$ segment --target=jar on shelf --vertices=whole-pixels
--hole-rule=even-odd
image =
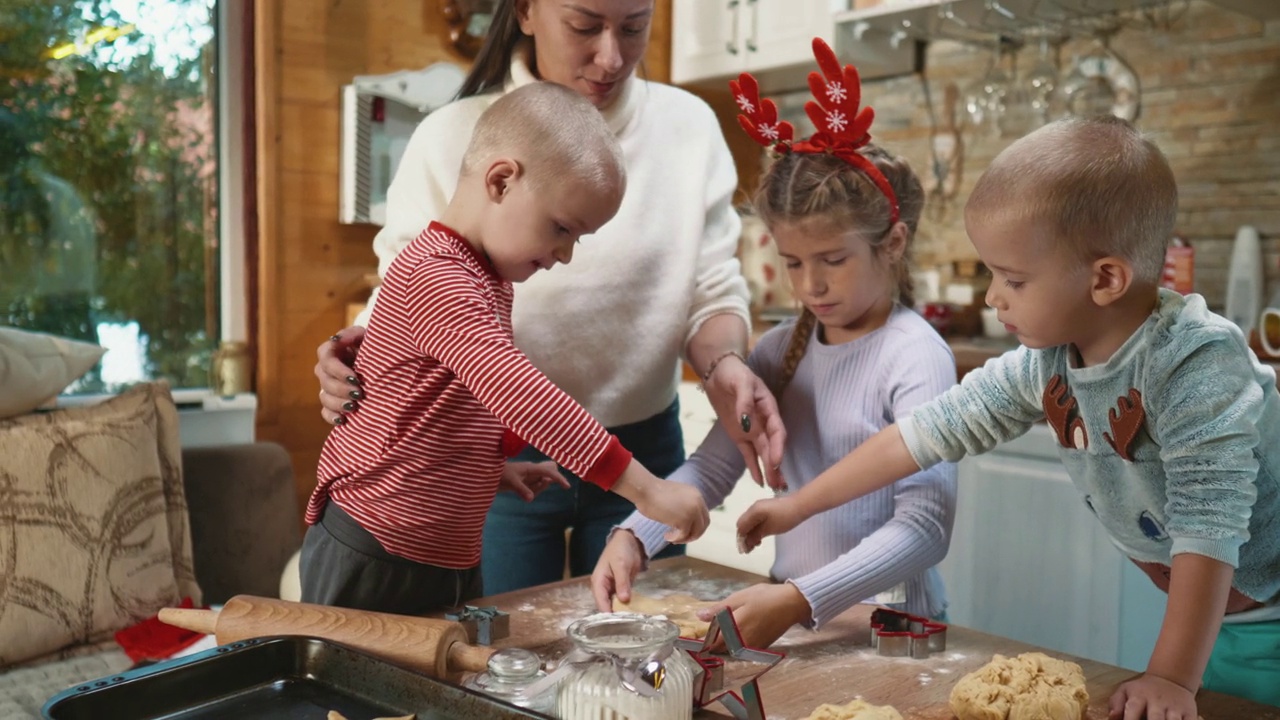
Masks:
[[[507,648],[494,653],[489,659],[486,672],[479,673],[466,682],[464,686],[517,706],[547,714],[554,713],[556,695],[554,686],[542,691],[533,685],[548,675],[542,670],[540,657],[534,652],[519,648]]]
[[[679,720],[692,718],[695,665],[685,652],[676,648],[678,626],[666,619],[631,613],[596,614],[574,622],[567,630],[575,648],[561,663],[571,666],[559,685],[556,714],[562,720]]]

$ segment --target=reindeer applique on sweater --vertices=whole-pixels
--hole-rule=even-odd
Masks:
[[[1166,572],[1176,554],[1192,552],[1235,567],[1229,611],[1253,609],[1280,620],[1280,615],[1280,483],[1280,400],[1274,370],[1256,362],[1237,327],[1206,308],[1203,298],[1162,291],[1154,314],[1104,363],[1081,368],[1071,347],[1017,348],[968,374],[960,385],[899,421],[899,430],[914,460],[922,467],[988,451],[1030,431],[1040,419],[1048,420],[1063,468],[1116,545],[1163,587],[1167,586]]]
[[[1088,449],[1088,435],[1084,423],[1079,414],[1077,401],[1061,374],[1056,374],[1051,377],[1042,394],[1042,401],[1046,420],[1053,429],[1061,446],[1070,449]],[[1133,463],[1133,445],[1143,427],[1146,418],[1141,393],[1135,388],[1130,388],[1126,395],[1118,398],[1116,406],[1108,411],[1109,432],[1103,432],[1104,439],[1121,458]]]

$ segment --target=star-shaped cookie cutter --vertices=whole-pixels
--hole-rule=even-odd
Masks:
[[[719,611],[711,622],[706,635],[702,640],[679,638],[676,645],[688,653],[701,670],[695,681],[694,694],[694,706],[699,708],[718,701],[738,720],[766,720],[763,701],[758,682],[760,677],[785,657],[784,653],[746,647],[731,611],[725,607]],[[725,688],[725,658],[707,652],[722,637],[732,659],[760,665],[760,669],[748,678],[738,690]]]
[[[878,655],[893,657],[910,657],[921,659],[928,657],[930,653],[945,651],[947,624],[933,621],[926,618],[887,608],[877,608],[872,613],[870,621],[872,646],[876,648]]]

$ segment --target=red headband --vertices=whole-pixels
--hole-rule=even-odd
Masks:
[[[872,161],[857,151],[871,142],[868,131],[875,115],[870,106],[859,109],[861,88],[859,76],[853,64],[841,67],[832,49],[820,38],[813,38],[813,51],[822,75],[815,71],[809,72],[808,83],[815,100],[806,101],[805,110],[817,129],[810,138],[793,143],[794,127],[787,121],[778,122],[776,104],[770,99],[760,99],[758,83],[750,73],[743,73],[729,84],[741,112],[738,119],[745,131],[758,143],[777,152],[821,153],[834,155],[863,171],[885,195],[891,206],[891,226],[899,221],[899,203],[888,180]]]

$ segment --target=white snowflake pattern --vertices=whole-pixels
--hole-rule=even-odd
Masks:
[[[826,94],[828,101],[838,103],[844,102],[848,94],[846,89],[841,82],[830,82],[825,85]]]
[[[749,114],[755,111],[754,103],[743,94],[738,94],[736,97],[737,104],[743,112]]]
[[[764,137],[772,141],[776,141],[779,137],[778,125],[776,124],[771,125],[764,123],[760,123],[758,126],[758,132]]]
[[[843,131],[848,124],[848,120],[846,116],[843,112],[837,110],[827,113],[827,124],[830,131],[838,133]]]

